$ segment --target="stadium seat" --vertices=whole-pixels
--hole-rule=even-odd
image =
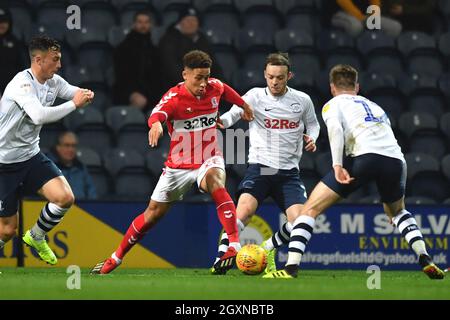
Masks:
[[[134,200],[148,201],[156,185],[156,181],[147,173],[137,173],[131,172],[129,173],[120,173],[114,178],[115,184],[115,195],[122,199],[129,201]]]
[[[161,150],[151,148],[146,154],[145,157],[146,166],[148,171],[152,174],[154,178],[158,178],[162,174],[162,170],[165,166],[164,164],[167,158],[167,153],[163,153],[159,151]]]
[[[41,4],[37,9],[36,16],[36,20],[37,24],[42,25],[53,25],[60,29],[65,30],[68,17],[67,11],[67,3],[60,1],[48,1]]]
[[[108,35],[109,29],[103,32],[97,31],[90,27],[83,27],[79,30],[68,30],[66,33],[66,40],[69,45],[74,49],[78,49],[83,43],[94,42],[99,42],[108,43]]]
[[[450,3],[446,0],[439,0],[438,5],[438,10],[445,16],[447,20],[450,20]]]
[[[440,129],[443,134],[449,139],[450,139],[450,112],[446,112],[440,119]]]
[[[314,16],[310,14],[304,13],[298,13],[292,12],[294,13],[290,13],[285,16],[286,26],[287,29],[291,29],[308,33],[312,35],[313,35],[317,32],[316,24],[314,20]]]
[[[386,74],[379,72],[365,72],[360,74],[360,80],[359,78],[360,86],[360,90],[370,97],[372,93],[381,93],[384,91],[388,92],[392,92],[392,90],[396,90],[397,86],[395,77],[390,74]]]
[[[32,9],[26,2],[18,1],[8,1],[8,8],[11,14],[13,23],[12,28],[12,33],[19,39],[27,39],[27,35],[31,34],[33,22],[33,14]]]
[[[434,116],[427,113],[415,112],[409,111],[411,112],[406,112],[401,115],[398,122],[400,131],[401,130],[408,138],[420,131],[437,130],[438,126],[437,120]]]
[[[108,35],[108,42],[111,46],[112,47],[117,47],[126,37],[130,30],[130,27],[118,26],[114,26],[109,30]]]
[[[259,70],[263,73],[267,55],[271,51],[266,51],[268,52],[250,52],[246,54],[245,55],[243,59],[242,66],[243,69]]]
[[[325,69],[327,70],[331,70],[331,68],[338,64],[345,64],[349,65],[353,67],[357,70],[362,70],[362,64],[361,60],[357,54],[356,53],[346,52],[348,53],[342,52],[335,52],[328,54],[325,61]]]
[[[239,30],[240,26],[239,17],[237,13],[231,12],[209,12],[203,17],[202,26],[202,30],[210,30],[208,29],[217,30],[227,30],[231,34],[235,34]]]
[[[441,161],[441,170],[445,177],[450,181],[450,154],[448,154],[444,156]]]
[[[115,106],[106,110],[105,120],[108,125],[115,133],[116,142],[118,147],[125,148],[130,148],[144,154],[149,150],[148,139],[148,128],[145,116],[141,111],[130,106]]]
[[[89,68],[84,66],[76,65],[70,65],[64,68],[64,73],[67,79],[71,84],[79,86],[83,84],[90,83],[105,83],[105,78],[103,73],[100,69],[96,68]]]
[[[238,0],[240,1],[235,1],[234,3],[238,11],[242,14],[250,12],[263,11],[275,11],[276,9],[273,5],[271,0]]]
[[[194,7],[201,11],[205,13],[214,12],[232,11],[236,10],[233,0],[192,0]]]
[[[421,52],[430,50],[433,51],[436,49],[436,43],[432,36],[422,32],[410,31],[401,33],[397,39],[397,46],[400,52],[406,57],[407,57],[416,52],[422,51]]]
[[[419,132],[413,135],[409,141],[410,145],[409,151],[414,152],[425,153],[433,156],[438,159],[442,158],[447,152],[447,142],[437,129],[432,131]]]
[[[441,75],[444,69],[444,64],[440,57],[439,53],[428,53],[424,54],[418,54],[410,56],[407,63],[407,69],[409,73],[415,73],[423,75],[428,75],[432,76],[437,77]]]
[[[203,29],[204,34],[208,37],[210,44],[213,45],[214,53],[223,52],[235,52],[234,41],[234,35],[227,30],[213,29]]]
[[[110,28],[117,24],[115,12],[115,8],[111,4],[107,2],[93,2],[91,3],[87,3],[82,6],[82,10],[83,14],[82,19],[82,26],[86,28],[92,32],[99,33],[106,35]]]
[[[433,199],[428,197],[415,196],[412,196],[410,197],[406,197],[405,200],[405,204],[408,205],[434,205],[438,203]]]
[[[345,52],[350,53],[354,52],[354,41],[352,37],[346,33],[342,31],[332,29],[334,30],[325,30],[320,33],[318,41],[318,47],[320,51],[325,52]]]
[[[263,73],[263,65],[255,69],[239,69],[235,71],[232,77],[233,79],[232,84],[233,82],[234,87],[238,89],[238,92],[246,92],[250,89],[254,87],[262,87],[266,86],[266,84]]]
[[[233,74],[235,71],[239,69],[239,63],[237,55],[233,52],[229,52],[227,51],[223,52],[219,51],[216,51],[215,56],[215,58],[217,62],[221,67],[223,71],[225,80],[226,82],[231,83]]]
[[[276,48],[281,52],[291,52],[289,53],[298,52],[313,52],[314,48],[314,42],[313,38],[311,34],[302,30],[298,30],[291,28],[287,29],[279,30],[275,35],[274,39]]]
[[[258,29],[272,35],[278,30],[280,29],[281,25],[279,17],[276,12],[272,11],[267,12],[251,12],[246,14],[243,23],[243,28],[254,29]]]
[[[408,102],[409,110],[416,112],[421,112],[428,113],[434,116],[438,119],[441,117],[446,109],[446,102],[444,96],[439,93],[438,94],[426,93],[420,94],[422,93],[417,93],[409,97]]]
[[[105,125],[103,115],[97,110],[93,108],[83,108],[76,110],[63,119],[64,124],[68,129],[77,133],[79,141],[79,145],[85,147],[89,147],[96,150],[102,151],[110,148],[112,144],[111,134],[109,128]]]
[[[41,36],[45,35],[57,40],[58,42],[62,43],[64,40],[66,31],[62,28],[51,23],[46,23],[48,24],[33,24],[32,26],[32,30],[29,35],[25,35],[25,42],[29,42],[33,37],[37,36]]]
[[[421,172],[433,172],[438,173],[440,169],[440,165],[438,160],[432,156],[428,154],[420,153],[408,153],[404,155],[407,163],[407,169],[408,167],[407,173],[408,179],[412,179],[415,175]]]
[[[184,8],[190,5],[191,0],[152,0],[153,5],[157,11],[161,12],[169,10],[179,10]]]
[[[148,5],[150,1],[146,0],[110,0],[111,4],[119,11],[122,11],[126,7],[130,5]]]
[[[95,69],[106,70],[108,66],[112,65],[112,49],[107,42],[103,42],[99,43],[86,43],[81,45],[78,51],[78,63],[83,66],[87,67],[89,69]]]
[[[131,146],[127,148],[116,148],[105,151],[102,156],[103,160],[104,166],[110,175],[114,177],[123,172],[145,173],[146,171],[145,158],[138,152],[130,148]]]
[[[397,79],[403,75],[404,71],[404,67],[402,58],[398,55],[392,55],[388,53],[373,53],[370,57],[364,56],[366,67],[366,71],[369,72],[387,74],[394,76]]]
[[[438,78],[435,76],[422,74],[413,73],[409,74],[405,74],[401,76],[398,80],[399,88],[405,96],[410,96],[416,93],[433,92],[439,93],[438,84]]]
[[[100,155],[93,149],[87,147],[79,146],[76,153],[78,160],[79,160],[89,169],[98,169],[102,168],[102,161]]]
[[[315,12],[316,8],[316,1],[312,0],[274,0],[274,4],[278,11],[285,15],[291,12],[310,13],[308,14]]]
[[[389,54],[390,55],[399,53],[396,46],[395,38],[390,36],[383,32],[375,31],[364,31],[356,40],[356,46],[361,55],[368,56],[377,53]]]
[[[440,76],[438,81],[439,83],[438,85],[441,92],[448,97],[447,98],[449,103],[450,101],[450,73],[447,73]]]
[[[438,173],[430,172],[423,172],[416,174],[414,178],[409,182],[407,190],[409,196],[414,196],[427,197],[432,199],[438,202],[440,202],[449,197],[450,197],[450,184],[446,178],[442,174]]]
[[[261,29],[257,28],[246,28],[242,29],[236,33],[235,41],[235,45],[238,50],[242,53],[246,53],[251,51],[256,52],[265,52],[265,53],[274,51],[274,45],[273,34],[268,33]],[[248,59],[247,55],[245,58]]]
[[[443,56],[450,57],[450,31],[446,33],[441,35],[439,38],[438,46],[439,50]]]

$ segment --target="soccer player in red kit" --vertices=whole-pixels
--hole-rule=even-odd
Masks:
[[[126,253],[167,213],[173,202],[181,199],[186,191],[196,182],[200,190],[210,194],[216,205],[219,219],[230,240],[229,249],[214,266],[219,271],[230,269],[233,265],[237,252],[240,248],[235,205],[225,187],[225,171],[224,160],[217,143],[216,124],[219,102],[222,96],[226,101],[242,107],[244,111],[243,119],[249,121],[253,120],[253,109],[231,88],[217,79],[209,78],[212,61],[208,54],[201,51],[195,50],[186,54],[183,58],[184,69],[182,73],[184,81],[169,90],[154,109],[148,121],[149,129],[149,145],[155,147],[163,133],[162,122],[166,122],[171,139],[170,148],[166,166],[151,197],[150,202],[146,210],[133,221],[118,248],[108,259],[97,264],[91,272],[97,274],[105,274],[109,273],[119,266]]]

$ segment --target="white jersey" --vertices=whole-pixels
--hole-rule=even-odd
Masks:
[[[39,83],[32,73],[31,69],[27,69],[17,74],[8,84],[0,101],[0,163],[14,163],[26,161],[31,158],[39,152],[39,134],[43,124],[49,122],[57,121],[75,109],[75,104],[71,101],[56,107],[51,107],[57,97],[68,100],[72,99],[78,87],[73,86],[67,83],[63,78],[56,74],[50,79],[43,84]]]
[[[329,125],[328,123],[331,119],[339,121],[343,129],[344,137],[345,155],[353,157],[369,153],[374,153],[406,161],[394,135],[388,118],[384,110],[375,103],[361,96],[345,94],[342,94],[335,97],[325,104],[322,110],[322,116],[325,124]]]
[[[281,96],[273,96],[267,87],[265,88],[253,88],[246,93],[243,98],[254,110],[254,120],[249,123],[249,163],[256,163],[279,169],[286,169],[299,168],[299,163],[302,155],[303,147],[303,134],[306,127],[306,134],[310,136],[315,142],[318,137],[320,130],[320,126],[317,120],[314,107],[309,95],[297,90],[288,87],[286,93]],[[242,108],[234,105],[229,111],[221,117],[225,127],[229,127],[241,118]]]

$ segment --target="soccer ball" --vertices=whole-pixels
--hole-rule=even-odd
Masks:
[[[265,250],[261,247],[257,245],[253,244],[249,244],[242,247],[238,253],[236,259],[236,264],[239,270],[246,274],[252,275],[256,275],[262,273],[266,267],[267,263],[267,256]]]

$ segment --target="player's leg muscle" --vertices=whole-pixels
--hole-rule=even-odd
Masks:
[[[158,202],[154,200],[150,200],[150,202],[144,213],[145,222],[148,228],[150,228],[156,224],[169,210],[171,206],[171,202]]]
[[[72,206],[75,200],[74,195],[69,184],[64,176],[59,176],[50,180],[46,183],[44,185],[38,192],[38,193],[46,198],[49,202],[53,203],[62,208],[68,208]]]
[[[225,171],[220,168],[216,167],[215,167],[208,169],[205,175],[200,184],[200,188],[205,191],[211,194],[212,193],[218,189],[223,188],[225,187],[225,183],[226,177]]]
[[[238,203],[238,205],[236,209],[237,217],[244,225],[247,225],[254,214],[258,206],[258,202],[256,198],[252,195],[248,193],[242,193],[239,198]]]
[[[16,235],[17,231],[17,215],[13,215],[15,216],[7,217],[0,217],[0,240],[2,240],[5,242],[9,241],[12,238]]]
[[[340,200],[341,198],[340,196],[325,184],[323,182],[319,182],[312,192],[305,204],[302,210],[302,215],[307,215],[315,218],[319,215],[329,207]]]

